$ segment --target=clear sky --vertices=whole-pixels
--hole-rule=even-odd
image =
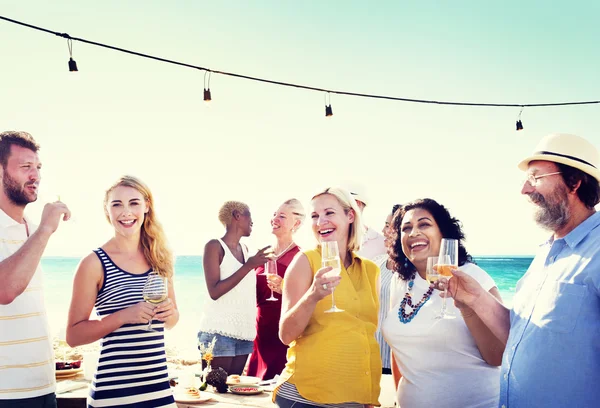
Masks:
[[[471,254],[532,254],[547,235],[531,220],[532,208],[520,194],[523,175],[515,166],[549,132],[567,132],[584,136],[600,147],[600,105],[524,109],[522,116],[525,131],[514,131],[519,109],[423,105],[331,95],[334,117],[325,119],[323,93],[281,87],[217,75],[211,79],[212,102],[209,108],[202,102],[203,73],[74,42],[73,55],[81,71],[69,74],[67,40],[0,21],[0,129],[27,130],[42,144],[43,177],[39,202],[29,207],[32,217],[39,217],[42,202],[60,196],[73,210],[75,221],[61,227],[47,249],[47,254],[80,256],[107,241],[111,232],[102,212],[103,191],[122,173],[137,175],[150,185],[157,199],[157,210],[177,254],[200,255],[207,240],[222,234],[216,211],[225,200],[236,199],[249,203],[255,224],[249,244],[255,248],[271,242],[269,217],[283,199],[298,197],[308,209],[311,194],[329,185],[351,180],[367,187],[371,202],[364,215],[369,226],[380,229],[392,204],[428,196],[446,205],[463,222]],[[424,99],[506,103],[537,103],[600,99],[600,58],[598,51],[600,2],[592,1],[415,2],[313,1],[58,1],[0,0],[0,15],[83,38],[220,70],[332,89]],[[298,239],[305,247],[313,244],[307,225],[300,230]]]

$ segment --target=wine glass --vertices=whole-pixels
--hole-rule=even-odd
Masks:
[[[267,275],[267,280],[269,279],[269,275],[277,275],[277,265],[275,260],[269,260],[265,265],[265,275]],[[278,300],[275,296],[274,298],[274,293],[272,289],[271,290],[271,296],[265,300],[270,301],[276,301]]]
[[[143,289],[143,297],[146,302],[153,304],[158,304],[166,300],[168,296],[168,281],[167,277],[162,275],[157,272],[150,272]],[[147,326],[144,330],[151,331],[158,331],[153,329],[152,328],[152,319],[150,319]]]
[[[427,259],[426,276],[426,280],[430,282],[429,283],[433,284],[434,283],[438,280],[440,279],[440,275],[435,266],[437,266],[439,257],[438,256],[434,256],[432,257],[428,257]]]
[[[440,276],[446,277],[448,279],[452,278],[451,269],[456,269],[458,266],[458,240],[454,239],[449,239],[443,238],[441,241],[438,262],[436,269]],[[440,313],[435,319],[454,319],[456,316],[452,313],[447,311],[447,283],[444,287],[444,296]]]
[[[340,259],[338,246],[337,241],[327,241],[321,242],[322,262],[322,267],[332,267],[332,270],[322,276],[339,276],[341,273],[341,263]],[[331,289],[332,303],[332,307],[324,312],[327,313],[343,312],[344,310],[336,307],[335,302],[334,292],[334,288]]]

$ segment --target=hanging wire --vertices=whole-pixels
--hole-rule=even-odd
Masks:
[[[72,40],[129,54],[170,64],[201,70],[217,73],[222,75],[277,85],[315,91],[327,92],[329,93],[350,96],[398,101],[414,103],[462,106],[491,107],[545,107],[575,105],[579,105],[600,104],[600,100],[547,103],[522,104],[510,103],[488,103],[443,101],[407,98],[382,95],[368,94],[353,92],[328,89],[261,78],[231,72],[215,70],[182,62],[172,60],[121,48],[81,38],[73,37],[66,33],[61,33],[5,17],[0,15],[0,19],[19,25]]]

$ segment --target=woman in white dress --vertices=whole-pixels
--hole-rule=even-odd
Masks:
[[[402,374],[397,393],[399,406],[412,408],[442,406],[449,408],[489,408],[497,405],[499,394],[499,370],[504,346],[472,311],[462,305],[448,301],[448,310],[456,315],[456,319],[435,319],[441,309],[442,299],[425,278],[427,258],[438,254],[442,238],[453,238],[459,240],[459,268],[473,277],[493,295],[500,299],[499,292],[492,278],[474,263],[463,245],[464,235],[459,221],[451,216],[446,208],[431,199],[422,199],[404,205],[394,216],[391,233],[392,241],[391,258],[396,275],[392,280],[391,309],[382,325],[382,331],[385,339],[391,346],[395,360]]]

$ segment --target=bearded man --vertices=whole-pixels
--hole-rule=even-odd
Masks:
[[[55,387],[55,365],[43,294],[43,278],[40,266],[40,260],[50,237],[57,229],[61,218],[66,221],[71,215],[63,202],[48,203],[44,208],[39,228],[24,215],[25,207],[30,203],[36,201],[41,177],[41,164],[38,154],[39,146],[29,133],[10,131],[0,133],[0,337],[0,408],[56,408]]]
[[[551,134],[542,139],[533,153],[519,164],[519,168],[527,172],[522,191],[536,207],[535,221],[553,234],[542,246],[526,273],[517,284],[512,310],[507,309],[470,277],[459,270],[454,271],[453,276],[446,284],[457,306],[464,309],[463,316],[474,312],[505,345],[501,375],[500,407],[598,407],[598,396],[594,393],[600,373],[600,214],[594,209],[600,200],[600,162],[598,150],[586,140],[578,136],[565,134]]]

